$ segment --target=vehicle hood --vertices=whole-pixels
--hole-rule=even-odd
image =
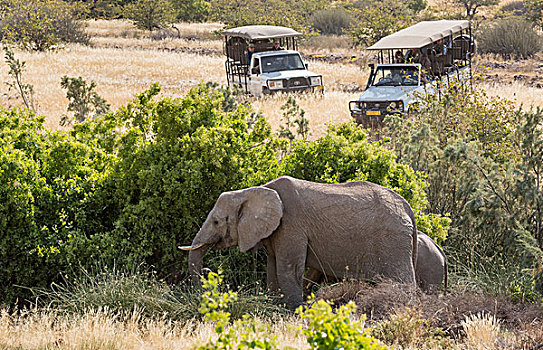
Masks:
[[[307,70],[290,70],[286,71],[282,71],[269,73],[263,73],[262,76],[265,77],[269,79],[286,79],[300,77],[306,77],[306,78],[319,76],[319,75]]]
[[[372,86],[366,89],[359,99],[365,101],[389,101],[400,100],[406,97],[411,93],[422,88],[421,86]]]

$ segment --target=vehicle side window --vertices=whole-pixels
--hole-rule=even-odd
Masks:
[[[260,74],[260,59],[258,58],[253,58],[252,67],[253,67],[251,72],[253,73],[251,74]]]

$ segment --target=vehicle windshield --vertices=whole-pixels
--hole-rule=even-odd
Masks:
[[[374,73],[373,80],[371,85],[376,86],[417,86],[419,82],[419,71],[417,67],[409,66],[401,67],[378,67]]]
[[[282,71],[291,70],[301,70],[305,69],[303,63],[299,54],[293,53],[295,54],[276,55],[268,56],[264,56],[261,58],[262,72],[267,73]]]

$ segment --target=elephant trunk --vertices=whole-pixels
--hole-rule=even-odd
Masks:
[[[200,277],[202,273],[203,261],[203,257],[208,247],[207,245],[203,245],[193,250],[190,250],[188,260],[189,272],[193,286],[200,286]]]

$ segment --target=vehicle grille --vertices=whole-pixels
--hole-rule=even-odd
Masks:
[[[307,78],[301,77],[296,77],[298,78],[285,79],[283,82],[283,86],[289,88],[297,88],[310,86]]]
[[[383,110],[387,108],[388,107],[388,103],[386,102],[365,102],[365,108],[370,109],[381,109]]]

